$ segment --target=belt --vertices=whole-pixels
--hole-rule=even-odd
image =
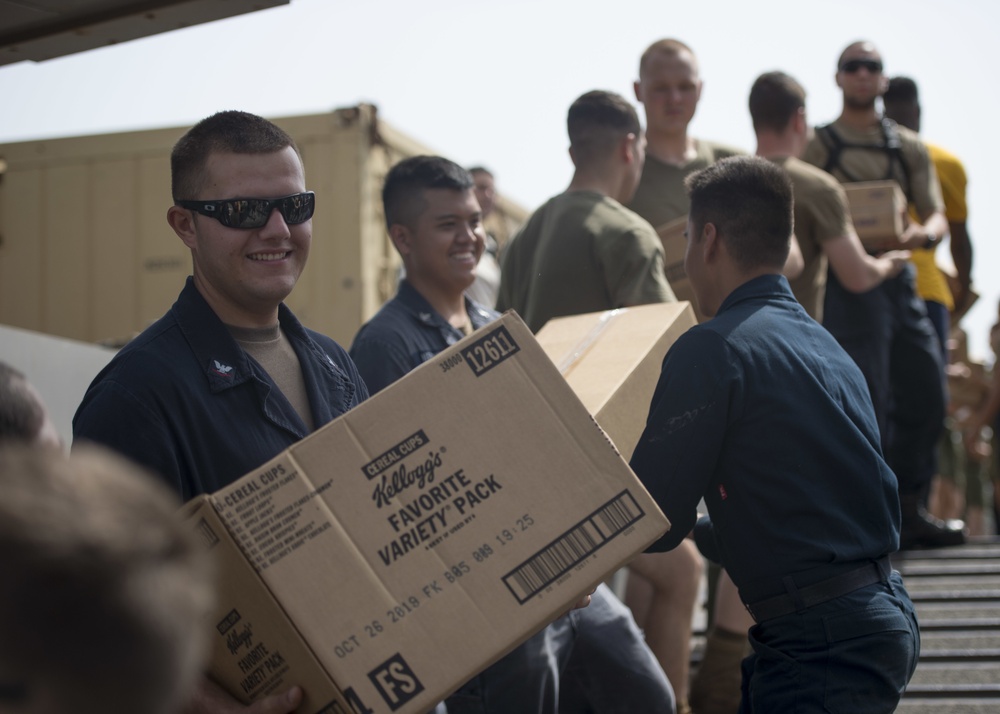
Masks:
[[[855,569],[805,587],[797,588],[791,577],[783,578],[783,584],[789,592],[753,603],[745,603],[746,608],[757,623],[803,610],[825,602],[878,582],[886,582],[891,571],[890,557],[886,556],[877,561],[873,561]]]

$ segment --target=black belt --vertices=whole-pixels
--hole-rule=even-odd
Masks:
[[[798,589],[790,577],[784,578],[783,583],[789,592],[753,603],[746,603],[745,606],[755,621],[760,622],[793,613],[825,602],[878,582],[886,582],[891,571],[890,559],[886,556],[879,560],[870,562],[858,568]]]

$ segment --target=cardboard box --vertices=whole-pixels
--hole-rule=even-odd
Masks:
[[[663,359],[671,345],[696,322],[692,306],[687,302],[656,304],[551,319],[536,335],[538,342],[563,375],[570,386],[626,459],[630,458],[645,425],[651,398],[660,375]]]
[[[275,601],[283,613],[275,627],[289,634],[281,658],[265,685],[269,692],[298,683],[311,688],[311,657],[327,675],[327,686],[301,714],[338,711],[337,689],[356,711],[376,714],[424,712],[471,677],[569,609],[576,601],[662,534],[669,524],[518,316],[511,311],[223,490],[203,498],[218,515],[216,522],[238,546],[240,558],[254,569],[250,581],[224,590],[221,612],[231,613],[218,622],[219,639],[231,621],[246,623],[245,608]],[[217,647],[211,670],[214,676],[233,667],[233,656]],[[264,691],[241,688],[232,692],[247,703]],[[293,648],[305,663],[304,671],[291,666]]]
[[[662,243],[665,255],[664,269],[668,281],[677,299],[690,302],[696,318],[699,323],[708,319],[698,308],[692,287],[686,275],[684,267],[684,259],[686,247],[686,240],[684,235],[688,218],[684,216],[660,226],[657,231]]]
[[[907,204],[905,196],[896,182],[889,180],[851,183],[844,184],[855,230],[864,246],[871,251],[881,249],[886,243],[899,239],[905,227],[905,215]]]

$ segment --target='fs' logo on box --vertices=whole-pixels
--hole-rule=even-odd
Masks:
[[[404,659],[401,654],[397,653],[369,673],[368,677],[392,711],[395,711],[424,691],[424,687]]]

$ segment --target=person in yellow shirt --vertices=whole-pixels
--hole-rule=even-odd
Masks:
[[[953,295],[943,274],[935,262],[935,251],[943,236],[935,236],[926,247],[912,250],[911,259],[916,268],[917,294],[926,301],[929,314],[941,339],[942,345],[946,345],[950,327],[949,312],[965,307],[970,295],[973,250],[966,226],[967,214],[966,189],[967,179],[964,167],[957,157],[941,147],[924,142],[935,168],[941,187],[949,229],[951,254],[957,274],[958,291]],[[916,132],[920,132],[921,110],[916,82],[908,77],[898,76],[890,79],[883,99],[885,116]]]

